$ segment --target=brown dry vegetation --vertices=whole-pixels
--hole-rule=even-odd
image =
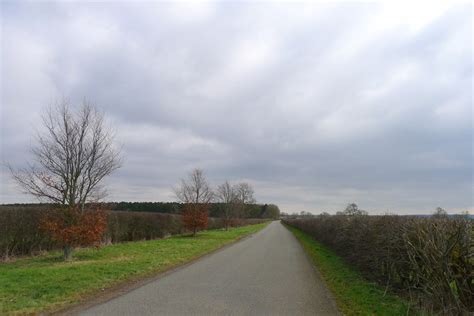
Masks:
[[[288,219],[286,223],[300,229],[331,248],[348,262],[356,267],[367,277],[378,282],[389,290],[395,291],[407,296],[419,307],[429,312],[444,315],[466,315],[474,312],[474,282],[473,267],[474,235],[472,219],[460,216],[455,218],[441,217],[424,218],[403,216],[340,216],[321,216],[310,219]]]

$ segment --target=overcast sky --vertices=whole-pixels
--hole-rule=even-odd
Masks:
[[[116,131],[116,141],[123,146],[124,166],[107,180],[110,201],[175,201],[171,188],[194,167],[204,168],[211,183],[246,181],[254,186],[258,202],[278,204],[282,211],[337,212],[353,201],[371,213],[430,213],[439,205],[452,212],[474,209],[473,186],[472,8],[470,4],[452,6],[424,5],[399,6],[370,3],[303,4],[277,3],[157,3],[105,2],[101,4],[64,2],[9,2],[1,1],[1,159],[19,168],[32,159],[29,150],[42,111],[50,104],[65,97],[77,106],[84,98],[98,105]],[[3,168],[0,174],[0,203],[36,201],[21,193]]]

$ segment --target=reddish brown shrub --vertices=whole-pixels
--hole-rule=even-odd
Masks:
[[[193,232],[194,236],[198,230],[203,230],[207,228],[208,224],[208,204],[195,204],[189,203],[191,204],[186,204],[183,211],[182,218],[185,229]]]
[[[107,216],[106,212],[100,209],[90,209],[82,211],[77,207],[68,208],[70,207],[47,212],[40,222],[40,229],[49,233],[52,239],[60,244],[64,249],[64,258],[67,260],[71,258],[73,248],[79,246],[99,246],[107,226]]]

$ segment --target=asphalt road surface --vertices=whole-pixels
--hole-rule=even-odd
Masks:
[[[132,291],[107,302],[82,311],[80,315],[339,315],[334,301],[297,240],[280,222],[274,222],[256,234],[235,244],[164,276]]]

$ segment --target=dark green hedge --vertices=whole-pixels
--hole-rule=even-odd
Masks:
[[[151,212],[175,214],[180,214],[182,210],[183,204],[175,202],[114,202],[112,203],[105,203],[105,208],[120,211],[143,212]],[[263,204],[250,204],[245,206],[241,217],[248,218],[266,218],[279,219],[279,210],[277,206],[270,204],[271,205]],[[223,210],[223,205],[220,203],[212,203],[209,210],[209,217],[221,217]]]
[[[173,202],[109,202],[105,203],[101,203],[102,208],[105,209],[117,211],[142,212],[162,213],[171,214],[181,214],[183,206],[183,203]],[[242,218],[264,218],[279,219],[280,211],[276,205],[272,204],[249,204],[244,207],[242,214]],[[0,209],[8,209],[13,207],[26,208],[53,208],[59,206],[56,204],[6,204],[0,205]],[[218,218],[222,217],[223,209],[223,205],[220,203],[212,203],[209,210],[209,216]]]

